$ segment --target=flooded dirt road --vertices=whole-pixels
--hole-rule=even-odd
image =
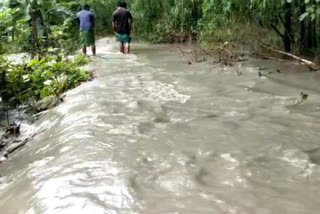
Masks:
[[[96,79],[68,92],[63,103],[43,114],[34,126],[38,133],[30,143],[12,156],[8,162],[0,166],[0,214],[175,214],[318,214],[320,209],[320,86],[320,74],[308,72],[306,68],[293,62],[250,60],[232,68],[213,67],[213,63],[195,63],[191,65],[172,46],[135,44],[131,55],[125,56],[118,53],[116,44],[113,39],[103,39],[98,42],[98,55],[89,66],[97,75]],[[299,103],[301,92],[309,95],[305,102]],[[258,66],[265,67],[262,78],[258,76]]]

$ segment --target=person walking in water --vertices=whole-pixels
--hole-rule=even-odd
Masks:
[[[80,26],[80,34],[82,46],[83,46],[82,51],[85,56],[87,53],[87,47],[91,46],[92,52],[95,57],[96,53],[95,38],[94,31],[95,19],[93,13],[88,10],[90,10],[90,6],[88,4],[84,4],[81,11],[77,13],[77,20]]]
[[[131,31],[131,27],[133,20],[133,18],[129,10],[126,9],[127,4],[124,2],[118,1],[116,7],[117,5],[117,9],[114,11],[112,21],[112,25],[113,29],[116,34],[116,37],[119,42],[120,40],[120,52],[126,54],[130,53],[130,45],[131,39],[130,35]]]

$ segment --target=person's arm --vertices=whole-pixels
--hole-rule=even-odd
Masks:
[[[117,28],[115,22],[112,22],[112,27],[114,32],[116,32]]]
[[[112,21],[112,27],[114,32],[118,31],[117,30],[116,19],[115,14],[113,14]]]
[[[131,13],[129,11],[129,21],[130,29],[132,29],[133,25],[133,18]]]
[[[93,27],[95,27],[95,18],[93,14],[90,16],[90,20],[91,22]]]
[[[79,26],[80,24],[80,17],[79,19],[78,15],[76,15],[75,19],[78,24]]]
[[[133,23],[133,18],[131,13],[129,11],[129,16],[130,24]]]

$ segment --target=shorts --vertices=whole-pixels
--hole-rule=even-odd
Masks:
[[[131,42],[131,38],[130,35],[126,34],[118,34],[117,32],[116,36],[117,40],[123,43],[130,43]]]
[[[95,44],[95,36],[93,31],[81,31],[80,34],[81,40],[81,44],[84,46],[94,46]]]

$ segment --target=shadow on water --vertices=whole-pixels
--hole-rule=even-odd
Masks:
[[[111,60],[107,58],[102,56],[96,55],[97,56],[93,56],[107,61],[109,61]]]
[[[318,148],[316,148],[305,152],[308,154],[308,155],[312,163],[313,162],[315,164],[320,165],[320,147]]]

